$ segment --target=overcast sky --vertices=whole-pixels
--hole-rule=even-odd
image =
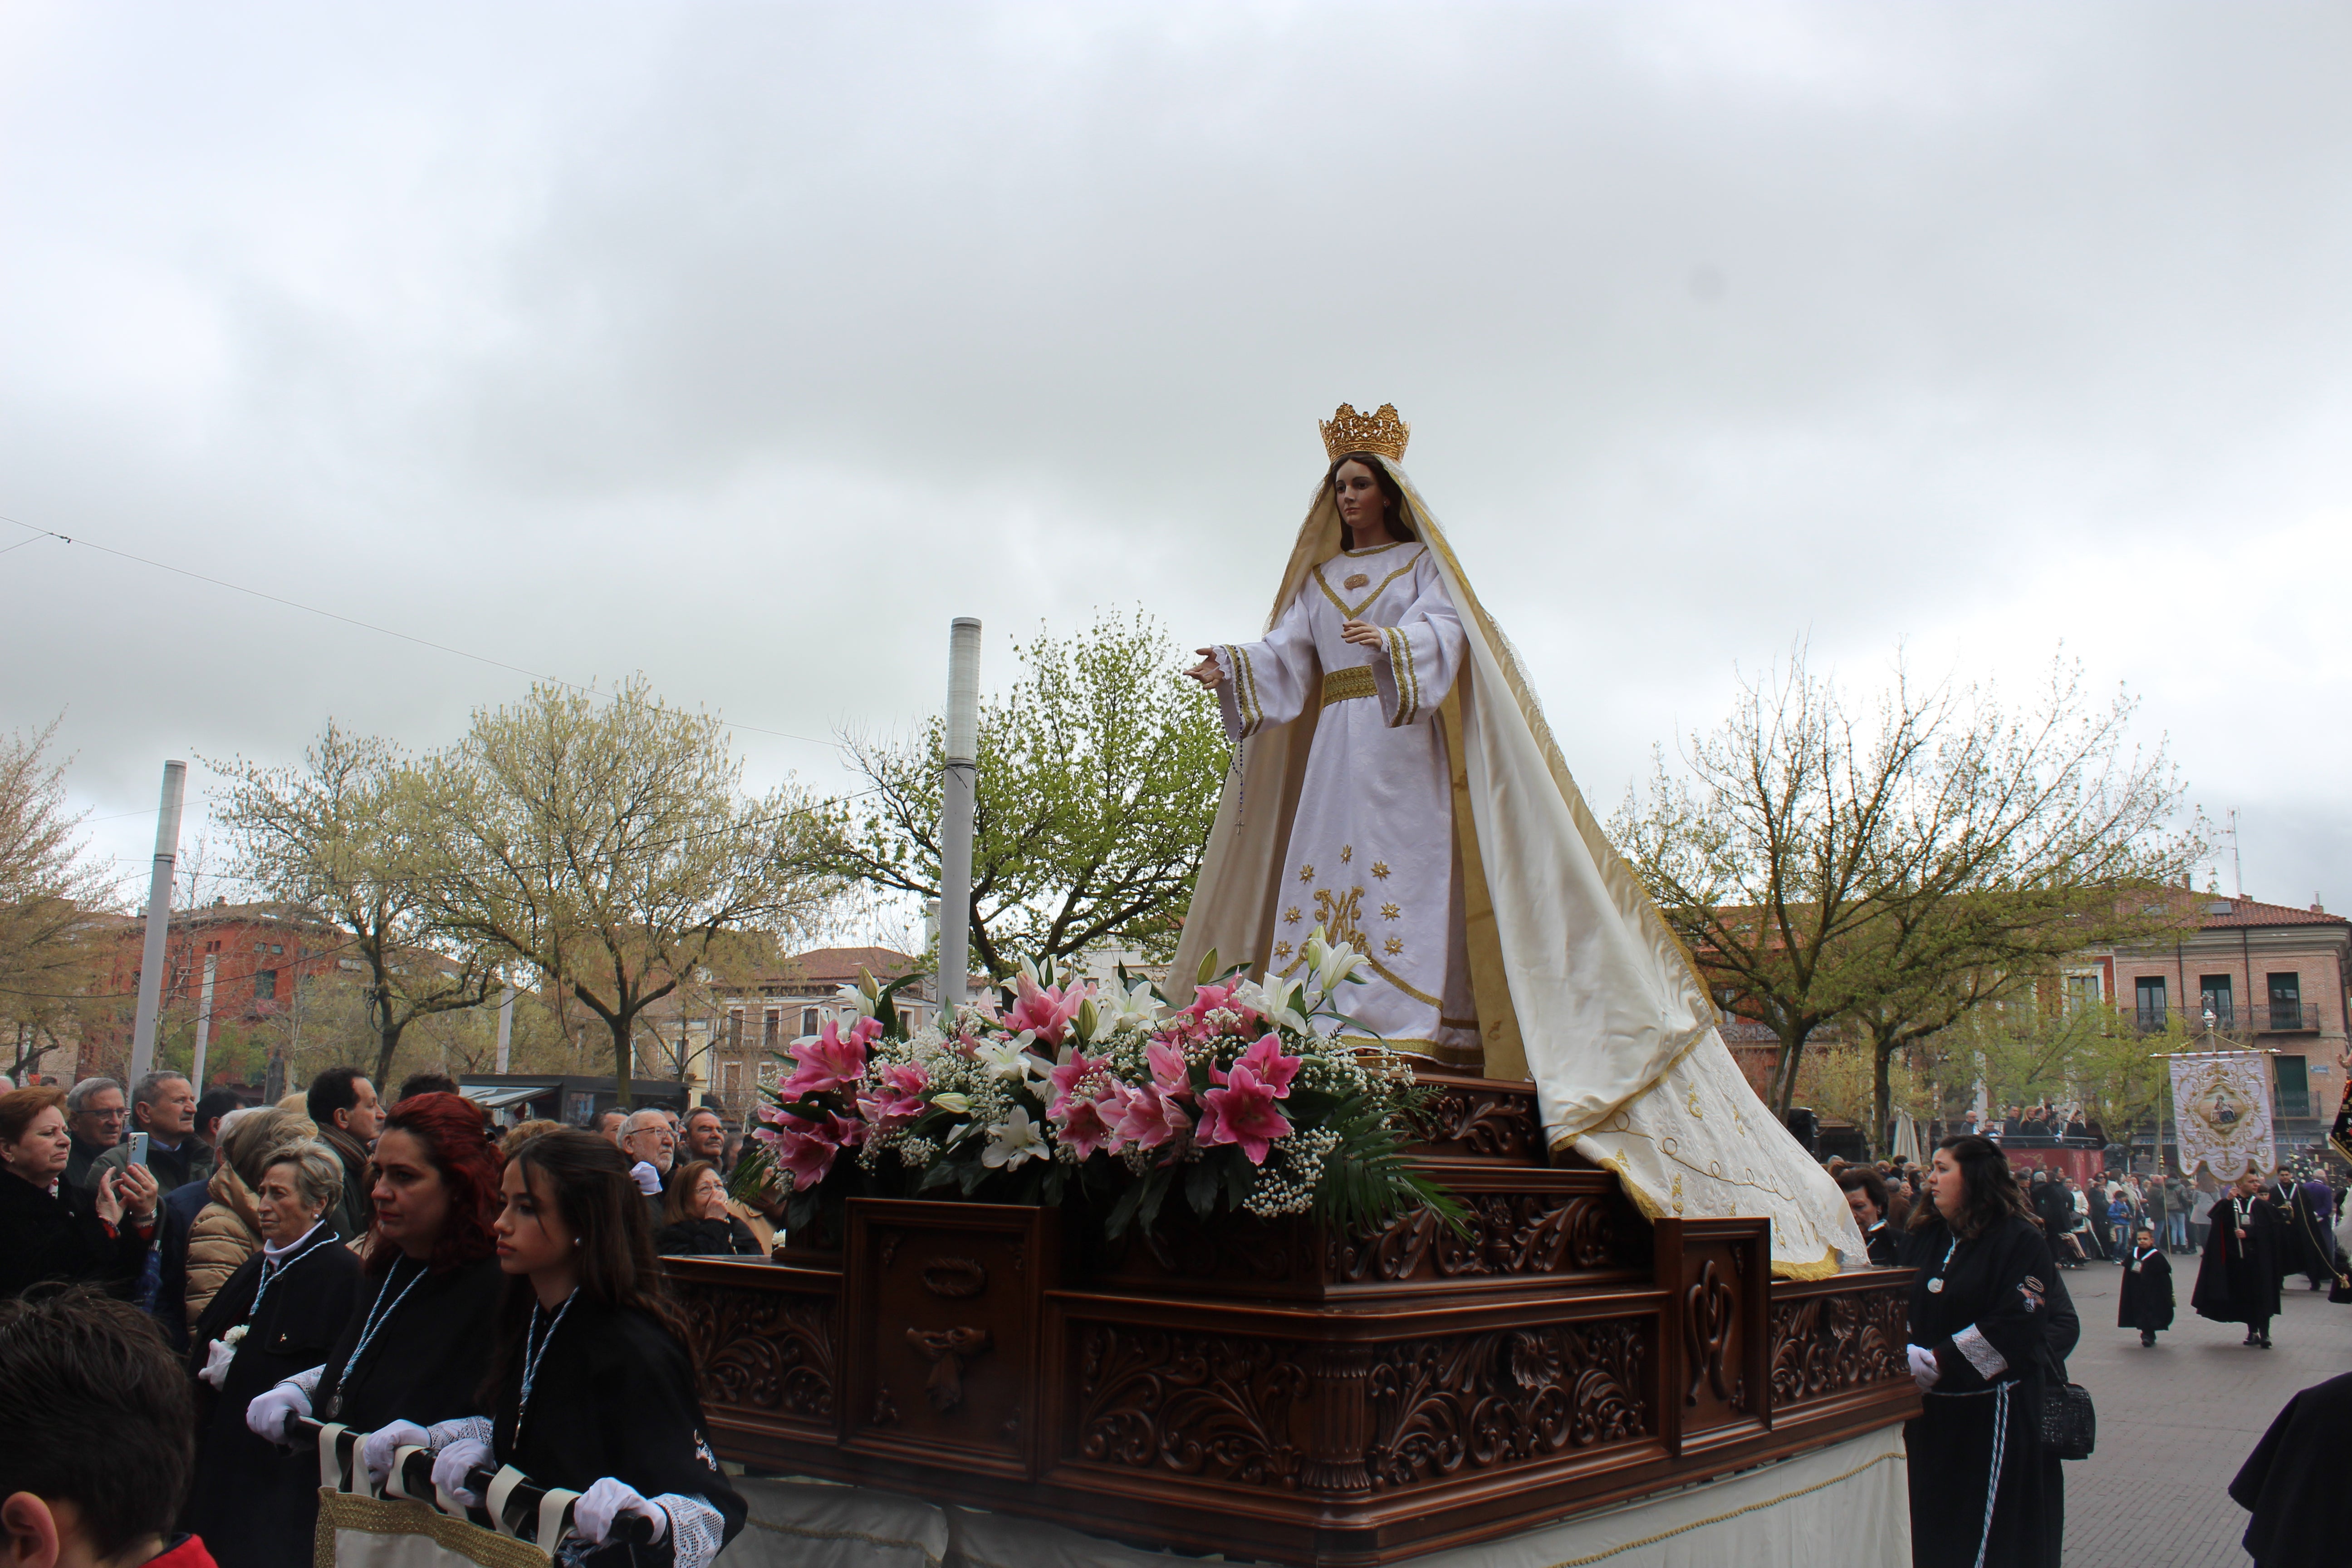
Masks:
[[[2239,808],[2247,891],[2352,909],[2344,585],[2352,553],[2352,10],[2340,5],[1151,5],[116,6],[0,3],[0,514],[577,682],[645,672],[667,699],[796,736],[909,726],[942,700],[947,620],[982,616],[992,685],[1010,671],[1012,636],[1142,603],[1191,645],[1255,630],[1323,458],[1314,425],[1340,401],[1396,403],[1415,428],[1408,463],[1491,609],[1525,653],[1570,765],[1600,809],[1798,637],[1857,687],[1881,681],[1899,645],[1916,669],[2024,690],[2059,652],[2141,699],[2137,739],[2168,743],[2208,814]],[[94,838],[142,874],[164,756],[293,760],[327,718],[427,748],[526,678],[50,539],[0,555],[0,729],[56,717]],[[751,783],[844,780],[832,748],[743,731]]]

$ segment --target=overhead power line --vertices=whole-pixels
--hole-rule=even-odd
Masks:
[[[537,672],[506,661],[360,619],[239,584],[100,543],[84,536],[72,536],[1,515],[0,521],[31,531],[35,537],[0,550],[3,555],[48,537],[68,545],[78,545],[135,563],[429,648],[523,675],[532,679],[593,696],[602,695],[593,688]],[[728,729],[845,750],[842,742],[753,726],[720,719]]]

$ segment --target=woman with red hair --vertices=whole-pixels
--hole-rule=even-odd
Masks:
[[[276,1440],[289,1415],[310,1415],[373,1433],[402,1415],[435,1421],[466,1413],[486,1370],[503,1284],[491,1226],[501,1205],[501,1156],[486,1137],[484,1120],[475,1103],[457,1094],[429,1091],[398,1101],[384,1122],[369,1167],[371,1212],[364,1268],[373,1281],[326,1363],[279,1384],[251,1401],[247,1420],[253,1430]],[[371,1443],[366,1457],[379,1477],[389,1468],[390,1446]]]

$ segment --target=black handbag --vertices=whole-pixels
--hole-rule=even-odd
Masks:
[[[2040,1419],[2041,1434],[2044,1447],[2063,1460],[2083,1460],[2092,1456],[2095,1443],[2096,1415],[2090,1393],[2081,1385],[2065,1380],[2063,1372],[2053,1366],[2047,1369]]]

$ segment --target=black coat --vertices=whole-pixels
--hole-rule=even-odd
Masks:
[[[667,1256],[717,1255],[762,1257],[766,1254],[744,1221],[730,1215],[719,1220],[703,1219],[677,1222],[663,1226],[655,1237],[656,1253]]]
[[[2266,1197],[2259,1194],[2251,1199],[2225,1198],[2214,1205],[2198,1276],[2192,1291],[2191,1305],[2199,1314],[2213,1321],[2258,1325],[2278,1315],[2281,1309],[2279,1274],[2275,1262],[2280,1226],[2278,1215]],[[2242,1226],[2232,1219],[2232,1205],[2238,1205],[2247,1237],[2242,1242],[2235,1233]]]
[[[395,1258],[387,1274],[367,1279],[331,1347],[320,1359],[326,1366],[311,1401],[316,1417],[368,1431],[395,1418],[426,1426],[474,1412],[497,1333],[497,1310],[506,1284],[495,1257],[458,1265],[420,1277],[421,1266],[403,1256]],[[387,1310],[357,1367],[350,1364],[370,1311],[380,1305]]]
[[[2171,1266],[2161,1246],[2144,1249],[2135,1247],[2127,1255],[2122,1277],[2118,1313],[2118,1326],[2148,1332],[2170,1328],[2176,1310]]]
[[[743,1526],[748,1507],[719,1468],[710,1446],[687,1348],[663,1325],[643,1311],[575,1298],[544,1343],[529,1408],[520,1407],[523,1353],[520,1332],[512,1335],[493,1407],[496,1464],[512,1464],[539,1484],[584,1490],[600,1479],[614,1476],[649,1499],[664,1493],[700,1496],[722,1514],[724,1541],[731,1541]],[[651,1549],[635,1551],[636,1568],[667,1561],[672,1534]],[[628,1547],[614,1547],[588,1559],[628,1564]]]
[[[148,1250],[149,1237],[129,1220],[112,1232],[99,1216],[93,1193],[60,1180],[54,1194],[11,1173],[0,1171],[0,1299],[16,1297],[35,1283],[55,1280],[90,1283],[124,1300],[133,1299]]]
[[[2292,1188],[2290,1203],[2278,1210],[2284,1224],[2279,1262],[2282,1274],[2300,1272],[2314,1280],[2326,1282],[2334,1275],[2336,1252],[2329,1215],[2322,1211],[2332,1205],[2324,1186],[2315,1195],[2312,1184],[2297,1184]]]
[[[2298,1392],[2279,1414],[2229,1487],[2230,1496],[2252,1513],[2242,1543],[2256,1568],[2336,1568],[2352,1557],[2352,1489],[2343,1485],[2343,1435],[2352,1429],[2352,1373]]]
[[[1866,1254],[1871,1264],[1879,1267],[1891,1267],[1896,1265],[1899,1247],[1899,1234],[1890,1223],[1883,1220],[1864,1235]]]
[[[249,1325],[218,1395],[198,1382],[200,1414],[197,1463],[183,1526],[202,1537],[220,1568],[301,1568],[312,1556],[317,1478],[315,1458],[302,1476],[289,1479],[282,1450],[248,1431],[244,1415],[250,1400],[285,1378],[317,1365],[349,1318],[360,1286],[360,1260],[322,1226],[323,1241],[276,1272],[256,1312],[255,1302],[266,1258],[258,1252],[237,1268],[208,1304],[191,1332],[191,1375],[205,1364],[211,1343],[241,1321]]]
[[[2071,1345],[2074,1322],[2053,1326],[2054,1274],[2047,1245],[2031,1220],[2009,1217],[1973,1240],[1957,1242],[1939,1216],[1905,1234],[1900,1261],[1919,1270],[1909,1293],[1911,1342],[1934,1353],[1941,1373],[1918,1418],[1906,1425],[1915,1568],[1943,1568],[1984,1561],[2023,1568],[2055,1568],[2061,1517],[2040,1435],[2039,1414],[2055,1336]]]

